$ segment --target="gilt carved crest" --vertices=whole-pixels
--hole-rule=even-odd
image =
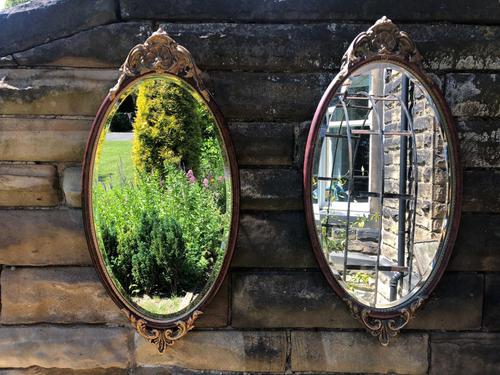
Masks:
[[[188,50],[174,40],[160,27],[143,44],[139,44],[132,48],[125,61],[120,68],[120,75],[117,83],[109,92],[111,100],[114,98],[127,77],[136,77],[143,74],[150,73],[169,73],[191,81],[203,96],[205,100],[209,101],[210,97],[201,79],[201,72],[194,62],[191,55]]]
[[[343,56],[341,64],[341,72],[347,73],[350,67],[357,63],[375,56],[397,56],[408,62],[413,63],[421,67],[422,58],[415,45],[407,33],[400,30],[391,20],[384,16],[365,32],[360,33],[353,41]]]

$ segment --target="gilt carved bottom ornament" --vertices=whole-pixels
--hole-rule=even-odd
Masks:
[[[163,329],[158,329],[149,327],[146,321],[139,318],[126,309],[122,309],[129,320],[131,324],[137,331],[140,335],[151,343],[155,345],[160,353],[164,352],[164,350],[170,346],[174,345],[176,341],[180,339],[195,327],[194,323],[199,316],[203,314],[201,311],[196,311],[185,321],[180,321],[176,322],[176,327]]]
[[[399,315],[389,318],[378,318],[371,316],[373,312],[370,308],[363,308],[356,304],[350,299],[346,298],[345,301],[348,305],[354,318],[361,322],[367,331],[372,335],[379,338],[378,339],[381,345],[388,346],[391,338],[397,336],[402,328],[403,328],[414,318],[416,310],[420,307],[424,300],[424,297],[418,297],[411,305],[398,311]]]

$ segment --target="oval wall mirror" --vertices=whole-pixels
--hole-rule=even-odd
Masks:
[[[307,141],[304,174],[305,203],[308,229],[317,260],[330,285],[346,301],[355,317],[384,345],[406,325],[441,277],[450,256],[459,223],[461,191],[461,172],[457,136],[450,112],[439,89],[421,68],[421,57],[409,36],[384,17],[367,31],[357,36],[344,55],[341,70],[324,93],[315,114]]]
[[[160,352],[190,331],[204,307],[216,293],[225,277],[235,244],[238,216],[239,183],[236,159],[227,128],[217,107],[201,80],[201,74],[188,51],[160,29],[147,39],[145,43],[133,48],[121,68],[118,82],[105,99],[95,119],[86,150],[83,173],[83,201],[85,230],[93,261],[106,288],[117,305],[125,312],[132,324],[142,336],[157,346]]]

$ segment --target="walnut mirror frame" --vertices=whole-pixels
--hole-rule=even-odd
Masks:
[[[218,291],[227,273],[235,246],[239,216],[239,175],[235,153],[226,123],[219,109],[202,81],[201,72],[194,62],[188,50],[178,44],[160,28],[143,43],[132,48],[120,69],[119,79],[114,87],[110,89],[96,115],[88,141],[83,163],[82,190],[82,199],[84,227],[91,257],[101,281],[112,299],[125,314],[132,325],[140,335],[153,344],[162,352],[194,328],[195,322]],[[101,163],[96,161],[102,150],[99,145],[104,143],[110,123],[117,109],[134,90],[134,96],[147,81],[153,85],[163,80],[190,95],[210,118],[210,130],[217,141],[218,158],[221,174],[206,175],[205,179],[197,181],[190,169],[186,174],[185,164],[178,162],[176,172],[181,174],[183,184],[196,182],[198,191],[205,191],[209,184],[219,184],[223,204],[224,224],[215,227],[220,246],[215,250],[211,249],[215,255],[208,255],[205,251],[202,256],[213,256],[209,260],[210,268],[205,268],[203,288],[196,286],[194,293],[188,293],[190,298],[175,309],[163,309],[161,313],[153,312],[132,301],[132,289],[134,285],[118,283],[110,267],[108,250],[104,249],[100,232],[96,228],[96,220],[100,218],[95,216],[97,203],[93,201],[93,192],[96,188],[97,174],[93,169]],[[168,186],[169,180],[162,176],[156,180],[166,194],[173,191]],[[169,213],[163,213],[164,216],[155,216],[156,220],[161,217],[166,218],[158,221],[170,221]],[[184,205],[187,197],[184,195],[177,200],[177,205]],[[155,91],[148,99],[153,100],[161,91]],[[127,186],[135,187],[135,180],[130,179]],[[179,236],[177,232],[170,229],[169,236]],[[130,137],[138,137],[134,124],[134,133],[129,133]],[[191,137],[191,132],[185,130],[187,136]],[[98,209],[108,208],[101,205]],[[164,241],[159,247],[166,246]],[[178,259],[176,258],[157,258],[161,259]],[[192,279],[199,280],[189,274]]]
[[[401,31],[384,16],[367,30],[356,37],[343,57],[340,71],[327,88],[316,110],[307,139],[303,174],[304,202],[308,232],[316,259],[330,286],[345,301],[354,317],[384,346],[414,317],[416,311],[436,286],[446,267],[456,239],[460,219],[462,178],[457,134],[451,113],[439,88],[423,70],[421,56],[409,35]],[[435,198],[435,189],[440,189],[441,198]]]

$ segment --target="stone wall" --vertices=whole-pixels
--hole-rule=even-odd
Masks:
[[[500,8],[496,0],[486,0],[480,5],[467,1],[393,1],[217,0],[213,1],[53,0],[0,12],[0,261],[1,267],[0,374],[157,374],[162,373],[189,374],[196,370],[231,372],[309,373],[494,374],[500,372],[500,245],[500,102],[498,91],[500,60]],[[460,132],[464,178],[463,218],[452,261],[438,288],[410,326],[386,348],[366,334],[326,283],[315,262],[306,231],[302,201],[301,174],[305,137],[319,98],[338,69],[343,52],[353,38],[384,14],[413,36],[429,68],[443,88]],[[90,262],[82,226],[79,174],[83,150],[90,126],[102,98],[117,78],[117,69],[130,49],[160,25],[193,53],[219,106],[229,122],[241,170],[241,224],[234,261],[224,286],[201,320],[197,329],[162,356],[131,330],[98,281]]]
[[[443,132],[429,98],[425,96],[422,86],[412,80],[410,91],[410,105],[409,109],[415,134],[416,151],[411,151],[411,139],[408,145],[409,151],[407,155],[407,173],[409,178],[406,191],[410,195],[415,195],[415,185],[412,178],[415,169],[413,165],[413,158],[416,157],[417,193],[417,199],[415,209],[410,200],[401,202],[397,199],[388,199],[384,201],[382,237],[383,241],[382,254],[397,263],[399,211],[400,204],[407,204],[406,224],[405,251],[407,255],[410,248],[409,239],[409,233],[414,232],[414,240],[412,244],[413,260],[413,271],[418,275],[417,280],[413,279],[415,283],[429,271],[432,266],[432,261],[437,251],[443,233],[446,229],[444,219],[447,209],[448,200],[447,191],[447,163],[445,157],[445,145],[443,139]],[[399,193],[400,169],[400,136],[385,137],[385,184],[387,192]],[[384,105],[383,115],[385,130],[390,131],[396,131],[400,129],[401,118],[406,115],[398,101],[386,101]],[[387,73],[385,91],[384,95],[393,95],[393,97],[401,97],[401,72],[393,70]],[[415,219],[412,218],[415,211]]]

